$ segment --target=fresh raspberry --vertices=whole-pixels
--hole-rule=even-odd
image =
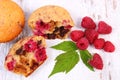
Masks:
[[[80,50],[84,50],[88,48],[89,43],[87,39],[86,38],[82,38],[78,40],[76,44],[77,46]]]
[[[103,46],[104,51],[109,52],[114,52],[115,48],[115,46],[111,43],[113,42],[107,41],[106,40],[104,47]]]
[[[29,52],[34,51],[36,48],[37,50],[38,45],[37,47],[37,42],[32,41],[34,40],[30,40],[25,44],[24,45],[24,49]]]
[[[47,57],[45,48],[40,48],[42,49],[37,49],[37,51],[35,53],[35,57],[38,62],[46,60]]]
[[[98,38],[100,39],[96,39],[94,42],[94,47],[97,49],[102,49],[104,45],[105,41],[103,38]]]
[[[84,32],[80,30],[75,30],[71,32],[70,35],[71,39],[76,42],[81,38],[84,36]]]
[[[98,33],[103,34],[108,34],[112,32],[112,27],[103,21],[100,21],[98,24],[98,31],[97,29]]]
[[[86,29],[85,31],[85,35],[91,45],[94,41],[95,40],[97,39],[99,35],[98,32],[93,29]]]
[[[13,60],[9,62],[8,61],[7,66],[8,70],[11,71],[14,69],[15,61]]]
[[[87,16],[83,18],[81,24],[82,27],[84,28],[91,29],[95,29],[96,28],[96,24],[95,23],[92,19],[93,18],[91,18]]]
[[[99,54],[95,53],[93,56],[93,57],[89,62],[90,65],[97,69],[98,69],[102,70],[103,68],[103,62],[101,56]]]

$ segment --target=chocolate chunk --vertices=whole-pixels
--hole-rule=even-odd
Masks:
[[[21,54],[22,55],[26,56],[26,51],[24,49]]]
[[[16,53],[17,55],[21,55],[25,56],[26,55],[26,51],[24,49],[23,51],[23,46],[21,46],[17,51],[16,49]]]
[[[64,26],[61,26],[60,28],[60,32],[64,30]]]
[[[64,29],[60,31],[60,36],[62,37],[66,36],[64,35],[70,31],[68,29]]]
[[[16,54],[19,55],[23,52],[23,46],[21,46],[17,51],[16,49]]]
[[[43,26],[44,24],[44,22],[42,21],[40,21],[40,26]]]
[[[29,66],[29,63],[26,63],[27,66]]]
[[[39,63],[35,62],[37,61],[32,60],[32,64],[30,68],[34,70],[35,69],[39,66]]]
[[[53,33],[55,33],[59,31],[59,28],[57,27],[55,27],[55,29]]]
[[[38,43],[36,44],[40,45],[42,42],[42,40],[40,40],[36,42]]]
[[[50,39],[55,39],[56,35],[57,34],[47,34],[47,38]]]

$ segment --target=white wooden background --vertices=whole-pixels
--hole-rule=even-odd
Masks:
[[[120,80],[120,0],[14,0],[15,2],[21,6],[25,13],[26,23],[25,27],[22,33],[17,38],[10,42],[6,43],[0,43],[0,80]],[[104,67],[102,71],[97,70],[94,72],[92,72],[88,69],[85,66],[81,61],[76,65],[74,69],[67,74],[66,75],[63,73],[56,74],[50,78],[48,78],[48,76],[53,68],[54,64],[55,64],[54,60],[57,55],[59,55],[60,51],[57,51],[50,48],[49,47],[61,41],[59,40],[47,40],[47,50],[48,58],[46,62],[35,71],[32,75],[27,78],[23,77],[25,76],[17,75],[15,74],[10,72],[5,69],[4,68],[4,59],[9,50],[10,47],[17,41],[22,38],[26,36],[31,35],[32,32],[31,31],[27,24],[27,21],[30,14],[36,9],[44,5],[48,5],[46,4],[52,4],[61,6],[67,9],[70,13],[76,25],[73,29],[83,29],[78,27],[81,21],[81,18],[85,16],[89,16],[93,18],[97,24],[100,20],[104,20],[105,21],[113,27],[113,31],[111,34],[107,35],[100,35],[100,37],[102,37],[113,42],[114,43],[116,47],[116,51],[113,53],[109,53],[105,52],[102,50],[97,50],[92,47],[90,47],[88,48],[91,53],[98,53],[102,56],[104,63]]]

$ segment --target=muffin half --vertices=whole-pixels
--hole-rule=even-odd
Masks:
[[[28,24],[32,29],[35,35],[42,36],[46,38],[47,39],[55,39],[57,38],[62,39],[66,38],[69,32],[74,25],[73,21],[70,15],[67,10],[61,7],[53,5],[46,5],[48,6],[44,6],[38,9],[32,13],[28,21]]]
[[[5,64],[6,69],[12,72],[19,74],[21,74],[27,77],[28,76],[36,70],[47,58],[45,46],[46,46],[45,39],[43,37],[39,36],[30,36],[32,37],[27,37],[23,39],[22,39],[15,44],[13,46],[10,50],[7,56],[6,55]]]

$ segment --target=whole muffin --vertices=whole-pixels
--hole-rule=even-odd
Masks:
[[[12,40],[19,35],[22,30],[24,26],[25,19],[23,11],[16,3],[10,0],[0,0],[0,43],[5,42],[11,41]]]
[[[73,21],[70,15],[67,10],[59,6],[51,5],[46,5],[48,6],[44,6],[38,9],[32,13],[28,21],[28,24],[32,29],[35,35],[42,36],[43,36],[47,39],[55,39],[57,38],[62,39],[66,38],[70,30],[74,25]]]

